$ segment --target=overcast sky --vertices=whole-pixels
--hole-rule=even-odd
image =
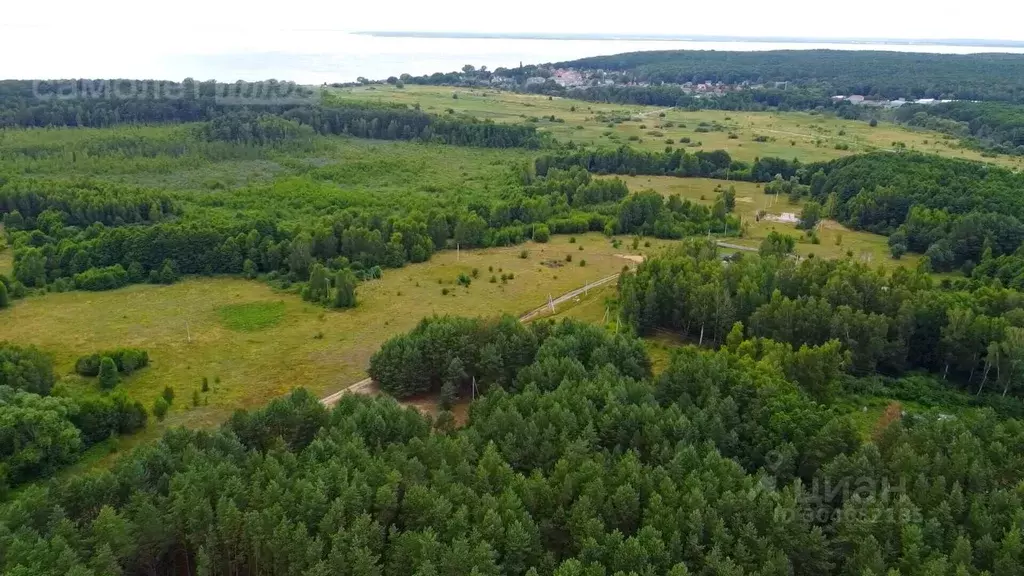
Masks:
[[[302,29],[369,30],[691,34],[771,36],[1024,39],[1024,8],[1019,0],[974,0],[970,2],[871,0],[844,1],[806,0],[653,1],[639,2],[560,2],[556,0],[520,0],[504,3],[464,0],[320,1],[316,0],[252,1],[181,0],[165,3],[131,0],[51,0],[47,2],[11,2],[4,6],[1,29],[8,34],[33,30],[36,43],[60,43],[63,48],[115,39],[103,37],[115,34],[122,40],[149,43],[175,40],[180,45],[173,49],[195,52],[199,47],[243,45],[255,35]]]
[[[555,61],[640,50],[693,49],[808,49],[810,45],[674,43],[658,42],[454,40],[354,37],[343,32],[382,30],[394,31],[684,35],[839,38],[976,39],[1024,41],[1024,0],[975,0],[954,5],[946,0],[908,2],[897,0],[736,0],[720,1],[650,0],[642,2],[527,0],[499,3],[476,0],[246,0],[178,0],[166,3],[134,0],[50,0],[46,2],[6,2],[0,14],[0,78],[132,78],[250,80],[277,78],[312,84],[412,73],[417,75],[458,69],[467,63],[492,67]],[[992,49],[941,49],[936,51],[960,52]]]

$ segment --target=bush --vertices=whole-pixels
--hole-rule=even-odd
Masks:
[[[141,402],[130,400],[123,392],[102,396],[89,396],[78,401],[78,412],[71,417],[71,421],[81,432],[86,445],[102,442],[114,434],[129,434],[145,427],[148,416]]]
[[[586,266],[586,260],[584,259],[582,259],[579,264],[581,268]]]
[[[50,356],[34,346],[22,347],[0,341],[0,387],[4,386],[44,396],[49,394],[55,382],[53,371],[53,362]]]
[[[443,288],[441,292],[442,296],[446,296],[450,293],[449,292],[448,288]]]
[[[569,242],[571,244],[575,244],[576,242],[576,237],[572,236],[574,237],[570,237]]]
[[[550,232],[548,226],[544,224],[539,224],[534,227],[533,238],[535,242],[541,243],[547,243],[550,237]]]
[[[208,378],[204,376],[202,380],[202,392],[207,392],[210,390]],[[322,334],[321,332],[321,336],[322,338]]]
[[[567,254],[565,258],[565,261],[568,262],[572,262],[572,256],[571,254]]]
[[[156,399],[154,403],[153,409],[153,413],[157,418],[158,420],[162,421],[168,411],[170,404],[165,398],[166,397],[161,396]]]
[[[175,396],[175,393],[173,387],[167,386],[162,393],[162,397],[168,404],[172,404]]]
[[[74,276],[73,281],[76,288],[80,290],[95,291],[111,290],[125,286],[129,283],[129,274],[120,264],[103,268],[92,268]]]
[[[75,369],[76,373],[88,377],[94,377],[100,375],[101,361],[104,357],[110,358],[114,363],[118,372],[129,375],[135,371],[148,365],[149,360],[148,353],[144,350],[133,348],[121,348],[93,354],[79,358],[76,362]]]
[[[529,253],[527,249],[522,249],[519,255],[519,258],[523,259],[527,259],[529,257]]]

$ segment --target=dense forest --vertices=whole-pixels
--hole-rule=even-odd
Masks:
[[[781,82],[801,86],[819,87],[830,94],[860,94],[868,97],[917,99],[926,98],[1024,102],[1024,57],[1013,54],[983,54],[961,55],[845,50],[801,50],[797,51],[730,52],[726,51],[652,51],[593,57],[551,64],[555,66],[616,73],[624,81],[681,84],[687,82],[711,82],[764,84]]]
[[[346,134],[364,138],[395,140],[419,140],[449,144],[505,148],[514,147],[539,148],[547,142],[532,126],[496,123],[468,117],[441,117],[398,105],[372,105],[340,99],[291,84],[277,82],[224,84],[209,82],[197,83],[188,79],[180,83],[120,80],[114,81],[79,80],[53,83],[30,81],[0,81],[0,127],[104,127],[125,124],[208,122],[200,131],[209,140],[265,144],[306,137],[310,130],[322,134]]]
[[[888,274],[853,261],[811,258],[801,261],[776,254],[744,255],[723,266],[713,244],[692,243],[640,265],[636,273],[620,279],[622,315],[641,335],[663,328],[708,342],[736,345],[748,338],[754,349],[765,355],[771,349],[757,339],[767,339],[791,347],[779,352],[782,366],[810,369],[814,376],[793,377],[818,398],[829,398],[829,378],[818,378],[843,366],[857,376],[878,372],[899,375],[911,370],[929,370],[978,394],[990,385],[1004,395],[1023,395],[1024,339],[1024,297],[1017,290],[973,284],[963,279],[957,286],[939,287],[925,274],[900,267]]]
[[[254,413],[240,412],[217,431],[170,430],[161,441],[125,456],[110,470],[28,487],[1,508],[0,548],[6,574],[412,574],[577,575],[628,574],[1013,574],[1023,559],[1018,530],[1021,424],[981,410],[950,419],[936,412],[904,417],[888,415],[875,424],[869,440],[859,434],[850,418],[814,398],[771,357],[742,346],[716,350],[683,349],[660,376],[652,378],[646,354],[633,338],[574,323],[515,326],[511,319],[490,325],[450,318],[427,319],[430,330],[464,342],[484,333],[511,340],[501,354],[501,371],[466,361],[457,381],[474,377],[487,390],[472,406],[467,424],[456,429],[448,411],[432,421],[387,399],[347,396],[331,411],[301,390]]]

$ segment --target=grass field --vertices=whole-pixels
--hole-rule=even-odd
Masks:
[[[899,262],[891,258],[886,237],[868,232],[850,230],[834,221],[824,221],[818,229],[819,244],[811,244],[803,231],[798,229],[794,223],[773,221],[769,219],[756,220],[755,215],[762,208],[770,217],[788,213],[798,217],[802,207],[796,204],[790,204],[785,196],[780,196],[769,206],[772,197],[763,193],[761,185],[747,182],[729,182],[718,180],[698,178],[680,178],[668,176],[639,176],[635,177],[622,177],[632,192],[650,188],[666,196],[677,194],[684,198],[707,205],[712,205],[720,188],[735,187],[737,196],[735,212],[745,225],[743,238],[727,239],[730,243],[757,248],[772,230],[799,238],[795,252],[802,256],[814,255],[818,257],[839,258],[846,256],[851,252],[853,257],[872,264],[916,266],[922,256],[908,253]]]
[[[0,251],[0,273],[9,276],[11,275],[13,268],[13,250],[7,248]]]
[[[169,286],[136,285],[112,292],[70,292],[20,300],[5,313],[0,328],[0,339],[38,345],[54,353],[58,371],[70,392],[97,384],[70,374],[78,356],[109,348],[131,346],[148,350],[153,363],[121,384],[132,396],[150,406],[166,385],[175,388],[176,398],[164,425],[204,426],[220,422],[236,408],[254,407],[301,385],[322,396],[363,378],[369,358],[389,336],[411,329],[421,318],[434,314],[487,315],[520,314],[543,304],[548,299],[619,271],[630,261],[622,256],[658,251],[667,242],[653,242],[650,248],[630,251],[627,240],[617,249],[603,236],[591,233],[570,244],[567,236],[553,237],[550,243],[471,251],[437,253],[430,262],[387,271],[383,279],[359,285],[359,305],[353,310],[331,311],[303,302],[293,294],[276,292],[263,282],[226,278],[194,278]],[[200,407],[191,407],[192,393],[206,376],[213,389],[202,397]],[[474,268],[479,273],[468,288],[456,284],[460,272],[472,276]],[[503,274],[515,274],[507,283],[488,281]],[[529,252],[528,259],[519,258],[522,248]]]
[[[775,156],[809,162],[832,159],[850,154],[880,149],[892,149],[900,142],[908,148],[952,157],[992,162],[1016,169],[1024,167],[1024,158],[1009,156],[985,159],[977,152],[960,146],[959,142],[936,132],[911,129],[883,122],[872,129],[866,122],[847,120],[828,115],[800,112],[741,112],[708,110],[693,112],[654,107],[601,104],[547,96],[521,94],[481,88],[461,88],[408,85],[400,90],[386,84],[333,90],[340,98],[418,104],[426,112],[444,114],[449,110],[499,122],[535,122],[538,129],[552,133],[560,141],[615,146],[626,143],[647,150],[663,150],[670,138],[675,146],[683,146],[681,139],[690,138],[692,150],[727,150],[735,158],[748,161],[758,157]],[[613,116],[625,121],[611,123]]]

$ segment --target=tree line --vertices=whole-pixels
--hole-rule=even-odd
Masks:
[[[869,97],[918,99],[923,98],[1024,102],[1024,57],[1016,54],[977,54],[961,55],[849,50],[811,50],[748,52],[674,50],[637,52],[592,57],[552,64],[553,67],[593,71],[602,70],[625,82],[669,83],[674,84],[709,82],[765,84],[784,83],[795,86],[819,87],[831,94],[857,94]]]
[[[1024,295],[1014,290],[964,281],[947,287],[937,285],[924,273],[900,267],[888,273],[851,260],[795,259],[772,254],[739,256],[724,264],[712,242],[690,241],[662,257],[652,259],[620,278],[620,297],[623,320],[644,335],[663,328],[707,344],[747,345],[757,338],[766,338],[793,348],[776,354],[783,365],[803,362],[826,374],[841,366],[857,376],[879,372],[898,375],[914,370],[928,370],[978,395],[988,390],[1003,395],[1020,395],[1024,377]],[[807,358],[799,358],[806,345]]]
[[[188,79],[180,83],[121,80],[110,83],[81,80],[53,84],[35,81],[0,81],[0,127],[105,127],[123,124],[148,124],[201,122],[200,135],[209,140],[264,145],[307,138],[312,134],[346,134],[362,138],[397,140],[416,140],[466,146],[540,148],[550,141],[533,126],[483,121],[467,116],[439,116],[401,105],[359,103],[308,90],[291,84],[275,82],[227,85],[210,82],[197,83]],[[134,92],[136,86],[142,86],[143,93]]]
[[[897,122],[941,132],[960,139],[974,147],[990,153],[1024,155],[1024,108],[1013,104],[997,102],[950,102],[921,106],[905,106],[894,111]]]
[[[169,430],[160,441],[126,454],[111,468],[25,488],[1,508],[0,548],[5,572],[12,574],[269,574],[418,575],[780,574],[1013,574],[1021,560],[1016,491],[1024,458],[1006,447],[1021,443],[1021,424],[984,411],[946,419],[934,413],[880,420],[869,438],[859,434],[848,414],[808,396],[775,361],[740,345],[712,351],[688,347],[675,354],[663,374],[652,378],[644,349],[634,338],[572,323],[513,326],[515,320],[483,321],[433,319],[413,332],[433,360],[466,356],[463,370],[486,390],[471,407],[468,423],[457,429],[447,411],[433,421],[388,399],[347,395],[330,411],[301,389],[257,412],[240,412],[216,431]],[[472,349],[444,349],[482,335],[498,353],[486,362]],[[500,357],[504,363],[498,371],[487,366]]]

